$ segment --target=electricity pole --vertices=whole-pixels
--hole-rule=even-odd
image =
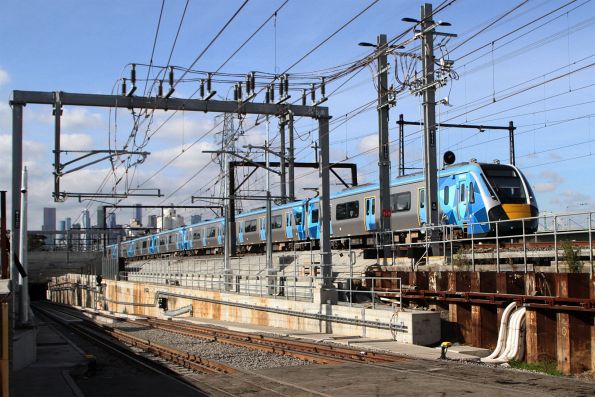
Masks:
[[[378,117],[379,139],[379,175],[380,217],[380,242],[383,248],[383,265],[387,266],[387,259],[390,255],[392,241],[390,241],[391,221],[390,188],[390,162],[389,139],[389,120],[388,75],[387,54],[386,56],[387,44],[387,37],[384,33],[378,36],[376,49],[378,53],[377,83],[378,87]]]
[[[272,209],[270,185],[270,162],[269,160],[270,156],[269,152],[270,132],[269,116],[266,116],[266,131],[267,139],[264,145],[266,169],[266,216],[265,220],[266,222],[265,226],[266,242],[266,260],[268,295],[274,295],[275,291],[275,270],[273,265],[272,244],[272,227],[271,223],[272,219]]]
[[[438,225],[438,207],[436,141],[435,91],[434,76],[434,54],[433,50],[434,34],[434,22],[432,19],[432,4],[426,3],[421,8],[421,28],[422,50],[423,79],[424,87],[423,97],[424,113],[424,148],[425,162],[424,166],[425,182],[425,192],[426,198],[425,203],[426,225],[430,226],[434,226]],[[431,229],[428,236],[431,241],[437,239],[435,229]]]

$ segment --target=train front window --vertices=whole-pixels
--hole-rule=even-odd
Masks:
[[[504,204],[521,204],[526,203],[526,193],[520,176],[515,169],[507,166],[497,165],[482,165],[482,168],[491,186],[500,200]]]

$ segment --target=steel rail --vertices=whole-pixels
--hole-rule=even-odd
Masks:
[[[123,357],[156,373],[163,375],[184,385],[196,392],[201,396],[206,396],[196,386],[184,379],[177,373],[171,369],[164,366],[154,361],[141,356],[128,349],[123,349],[122,345],[109,338],[103,333],[96,330],[87,329],[79,323],[68,322],[62,319],[55,314],[58,310],[41,307],[41,304],[34,304],[33,309],[50,319],[61,324],[79,335],[118,355]],[[79,317],[70,315],[72,314],[66,313],[73,317]],[[81,320],[85,320],[83,317]]]
[[[146,320],[151,326],[176,332],[182,332],[190,336],[215,340],[222,343],[229,343],[253,349],[260,349],[264,348],[278,354],[289,355],[309,361],[323,359],[328,362],[330,356],[331,361],[346,362],[385,362],[406,361],[410,359],[400,355],[368,351],[339,346],[301,341],[237,331],[216,329],[210,327],[186,323],[178,321],[174,323],[162,320],[150,318]]]

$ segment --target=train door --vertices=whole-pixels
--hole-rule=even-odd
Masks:
[[[305,207],[302,205],[293,208],[293,212],[295,223],[296,228],[297,236],[299,240],[304,240],[306,239],[305,214]]]
[[[469,220],[469,211],[468,194],[469,183],[465,175],[459,175],[457,179],[457,191],[456,212],[458,220],[460,225],[466,224]]]
[[[365,223],[366,231],[371,231],[376,230],[375,204],[375,196],[365,197]]]
[[[223,240],[224,228],[224,221],[223,221],[218,225],[217,230],[217,241],[219,245],[222,245]]]
[[[184,230],[183,228],[179,228],[177,232],[176,245],[176,249],[179,250],[183,250],[185,249],[184,242]]]
[[[308,231],[310,238],[315,239],[320,239],[320,211],[318,207],[318,203],[310,203],[308,211]]]
[[[133,257],[135,253],[135,241],[131,241],[128,245],[127,253],[128,257]]]
[[[478,187],[472,176],[470,176],[471,181],[469,182],[468,189],[469,217],[470,221],[473,225],[469,227],[468,233],[474,234],[485,233],[489,232],[490,226],[487,222],[488,220],[487,213]]]
[[[153,235],[152,237],[151,235],[149,242],[148,253],[152,255],[156,253],[156,246],[158,242],[158,237],[157,235]]]
[[[203,247],[207,247],[207,229],[205,228],[203,228],[202,232],[203,239],[202,237]]]
[[[288,239],[292,239],[293,237],[293,229],[291,212],[287,212],[285,213],[286,221],[286,236]]]
[[[193,246],[193,229],[187,228],[185,231],[185,241],[186,249],[191,249]]]
[[[423,225],[427,223],[425,204],[425,190],[424,188],[420,188],[419,190],[418,188],[418,214],[419,226]]]
[[[260,229],[260,235],[261,241],[265,241],[266,239],[266,226],[265,217],[259,219]]]
[[[239,221],[238,239],[238,240],[240,243],[244,243],[244,221],[241,221],[240,223]]]

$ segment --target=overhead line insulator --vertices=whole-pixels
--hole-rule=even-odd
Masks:
[[[122,95],[125,96],[127,95],[126,78],[123,78],[122,81]]]
[[[131,75],[130,80],[133,86],[136,84],[136,66],[135,64],[131,64]]]
[[[289,94],[289,81],[288,76],[289,75],[285,74],[284,81],[284,86],[285,96],[288,96]]]
[[[248,74],[246,76],[246,91],[247,95],[250,95],[251,93],[251,76],[252,75]]]

